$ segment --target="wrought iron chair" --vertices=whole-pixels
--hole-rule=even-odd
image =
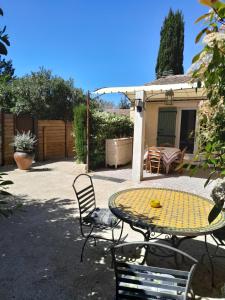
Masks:
[[[149,165],[149,169],[150,173],[153,173],[153,170],[156,170],[158,174],[162,166],[161,161],[162,158],[161,151],[156,148],[150,148],[148,151],[147,162],[146,160],[147,171]]]
[[[93,238],[96,246],[96,239],[108,240],[114,243],[118,243],[122,237],[123,227],[123,222],[113,215],[109,209],[96,208],[96,204],[95,193],[93,184],[91,176],[84,174],[80,174],[75,178],[72,186],[76,195],[78,202],[80,216],[79,220],[80,222],[80,226],[81,234],[85,239],[84,243],[82,247],[81,255],[80,260],[82,263],[83,259],[83,255],[86,244],[89,239]],[[97,234],[93,231],[97,230],[101,232],[109,228],[112,232],[112,238],[107,238]],[[120,234],[118,240],[115,240],[114,235],[114,230],[119,224],[121,222],[121,229]],[[88,183],[80,189],[78,180],[82,178]],[[85,231],[85,228],[90,230],[87,234]]]
[[[190,291],[191,280],[198,261],[186,253],[180,250],[164,244],[149,242],[134,242],[132,243],[126,243],[115,246],[111,249],[112,253],[116,279],[116,300],[129,299],[141,300],[164,299],[179,299],[177,300],[186,299],[189,291]],[[151,260],[152,256],[159,256],[160,253],[165,251],[174,252],[174,255],[180,255],[190,261],[189,266],[179,270],[171,267],[166,258],[160,259],[160,263],[163,263],[163,267],[157,265],[159,261],[155,262],[155,257]],[[137,258],[143,255],[146,259],[140,263]],[[165,262],[168,265],[165,267]],[[147,251],[148,255],[144,252]]]

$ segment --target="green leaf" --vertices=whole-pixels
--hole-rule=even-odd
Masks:
[[[7,55],[8,52],[7,49],[4,44],[0,42],[0,55]]]
[[[196,35],[195,43],[198,43],[202,36],[208,29],[208,27],[205,27],[205,28],[201,30],[197,36]]]
[[[8,46],[10,46],[10,43],[8,39],[8,35],[5,35],[1,37],[1,40]]]
[[[204,19],[209,16],[211,15],[211,13],[207,13],[203,15],[198,18],[195,22],[196,23],[197,23],[203,19]]]
[[[0,186],[3,186],[12,184],[14,183],[10,180],[6,180],[2,182],[1,181]]]
[[[225,18],[225,7],[221,7],[218,11],[218,14],[220,18]]]
[[[211,179],[212,176],[214,176],[212,175],[216,173],[216,171],[212,171],[214,172],[211,172],[204,185],[204,188],[208,185]]]
[[[192,60],[192,63],[194,63],[199,60],[200,56],[202,52],[201,50],[201,52],[194,56]]]
[[[8,195],[12,195],[10,193],[4,190],[0,190],[0,194],[5,196]]]
[[[205,148],[206,151],[209,152],[212,150],[212,144],[210,143],[208,143]]]

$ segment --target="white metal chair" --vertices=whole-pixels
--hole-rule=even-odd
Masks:
[[[137,300],[168,299],[166,300],[173,299],[182,300],[187,299],[190,288],[192,277],[198,261],[186,253],[180,250],[164,244],[149,242],[135,242],[133,243],[127,243],[118,245],[112,248],[112,254],[116,279],[116,300],[133,299]],[[151,266],[146,264],[146,260],[139,263],[136,262],[138,255],[130,254],[135,252],[130,250],[132,249],[136,252],[148,252],[150,263],[152,256],[154,262],[154,255],[159,256],[160,252],[165,254],[165,251],[169,251],[171,256],[171,251],[176,255],[180,255],[191,262],[187,269],[178,269],[165,267]],[[166,262],[165,255],[161,261]],[[146,253],[144,253],[143,257],[147,258]],[[124,254],[128,251],[128,255]]]

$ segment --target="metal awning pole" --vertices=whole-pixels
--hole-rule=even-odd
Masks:
[[[87,147],[86,160],[87,168],[87,172],[89,172],[89,166],[90,162],[89,161],[89,120],[90,108],[89,110],[90,106],[90,94],[88,90],[86,99],[87,113],[87,123],[86,121],[87,129]]]

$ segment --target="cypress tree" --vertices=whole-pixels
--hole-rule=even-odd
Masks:
[[[183,65],[183,60],[184,38],[184,23],[183,16],[182,12],[178,10],[174,13],[171,8],[168,15],[165,19],[162,27],[160,33],[160,45],[158,53],[157,63],[155,69],[157,78],[168,75],[184,74]]]

